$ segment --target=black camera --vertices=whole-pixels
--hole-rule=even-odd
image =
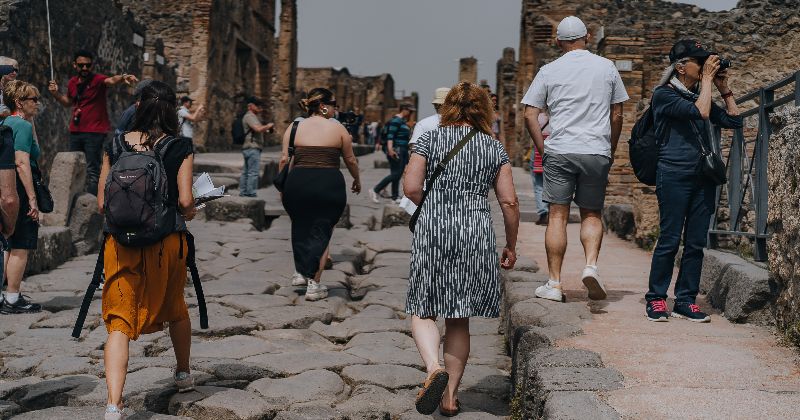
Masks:
[[[77,109],[73,114],[72,121],[73,119],[73,124],[76,126],[80,125],[81,115],[81,109]]]
[[[339,114],[339,118],[338,118],[341,123],[345,125],[356,125],[357,123],[358,116],[352,111],[348,111],[346,112],[340,112]]]
[[[731,67],[732,67],[732,63],[730,59],[726,59],[721,57],[720,56],[719,61],[720,66],[719,71],[722,71]]]

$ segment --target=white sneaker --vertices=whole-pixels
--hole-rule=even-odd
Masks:
[[[307,286],[308,280],[302,275],[296,272],[292,275],[291,280],[292,280],[291,285],[294,287],[301,287]]]
[[[118,406],[112,404],[108,404],[104,416],[104,420],[122,420],[126,419],[126,416],[122,410]]]
[[[306,301],[315,301],[326,298],[328,295],[328,290],[327,286],[319,284],[319,282],[309,279],[306,291],[305,298]]]
[[[380,200],[378,194],[372,189],[370,189],[369,192],[370,197],[373,202],[376,203],[380,203]]]
[[[179,393],[188,392],[194,390],[194,383],[192,375],[188,372],[176,372],[174,375],[174,380]]]
[[[560,285],[560,282],[556,282],[549,279],[546,284],[538,287],[535,291],[535,296],[537,297],[555,301],[562,302],[563,298],[563,294],[560,287],[554,287]]]
[[[605,300],[607,297],[607,293],[603,284],[600,280],[598,270],[596,266],[587,266],[584,269],[582,275],[582,281],[584,285],[588,290],[588,297],[592,300]]]

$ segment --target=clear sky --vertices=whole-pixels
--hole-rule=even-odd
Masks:
[[[495,83],[495,67],[504,47],[510,46],[518,50],[521,0],[298,0],[298,40],[299,44],[298,65],[302,67],[347,67],[352,74],[365,76],[391,72],[394,78],[397,95],[417,91],[420,95],[420,117],[429,115],[434,111],[429,102],[436,87],[453,85],[458,80],[458,58],[472,56],[479,60],[479,79],[487,79],[494,90]],[[729,9],[735,6],[736,0],[688,0],[684,3],[696,4],[709,10]]]

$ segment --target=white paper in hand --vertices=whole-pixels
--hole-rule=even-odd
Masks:
[[[197,179],[194,183],[192,189],[195,200],[195,204],[198,209],[202,208],[205,204],[204,203],[224,197],[225,187],[226,186],[214,187],[213,182],[209,174],[204,172]]]
[[[417,209],[417,205],[414,204],[408,197],[404,196],[403,196],[399,204],[398,205],[408,213],[408,214],[413,215]]]

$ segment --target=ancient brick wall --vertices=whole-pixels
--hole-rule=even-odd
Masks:
[[[296,0],[281,0],[279,35],[277,39],[277,45],[274,50],[274,78],[272,104],[277,133],[282,133],[288,127],[295,116],[299,114],[299,110],[296,101],[297,53],[298,55],[297,28],[297,11]]]
[[[459,81],[466,81],[472,83],[478,83],[478,63],[476,58],[472,57],[467,57],[465,58],[461,58],[459,62]]]
[[[597,1],[522,0],[520,48],[517,76],[517,103],[521,99],[540,67],[561,55],[553,40],[557,24],[564,16],[577,15],[586,23],[592,38],[589,49],[616,60],[631,99],[625,106],[625,124],[609,185],[609,203],[626,202],[634,204],[637,221],[637,242],[649,246],[657,233],[658,211],[652,189],[634,182],[625,149],[630,127],[637,115],[646,105],[663,70],[670,47],[676,40],[687,38],[698,39],[734,62],[730,87],[739,95],[795,71],[800,65],[795,52],[800,50],[800,18],[796,0],[768,0],[740,1],[738,7],[730,11],[708,12],[695,6],[658,0],[622,1]],[[515,129],[507,132],[519,146],[510,148],[511,153],[519,153],[529,147],[530,139],[525,131],[521,112],[516,112]]]
[[[66,92],[67,81],[74,73],[72,66],[74,50],[84,48],[96,52],[95,71],[110,75],[122,73],[140,74],[143,67],[144,40],[149,39],[145,29],[111,2],[99,2],[88,0],[73,0],[66,2],[50,2],[53,57],[55,76],[62,93]],[[41,162],[46,169],[57,152],[68,150],[68,126],[71,110],[63,107],[54,100],[47,90],[47,83],[50,78],[45,1],[20,1],[0,0],[0,54],[17,59],[20,65],[19,79],[33,83],[40,91],[43,108],[35,121],[38,138],[42,151]],[[118,116],[131,102],[131,88],[116,87],[108,89],[109,114],[114,125]]]

